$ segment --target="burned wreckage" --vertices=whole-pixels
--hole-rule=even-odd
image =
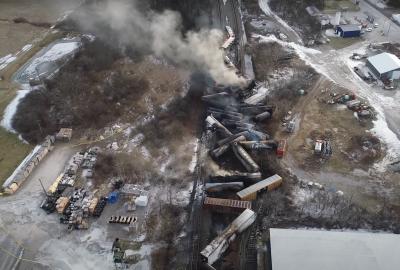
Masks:
[[[270,135],[261,130],[260,125],[272,117],[275,107],[257,102],[246,102],[249,97],[249,89],[254,87],[254,83],[246,89],[241,89],[237,87],[213,88],[217,92],[202,96],[202,100],[207,106],[206,126],[207,132],[213,135],[213,141],[209,153],[212,159],[218,164],[229,151],[236,158],[243,170],[217,170],[209,175],[209,183],[205,183],[203,188],[207,195],[204,201],[204,207],[227,213],[240,213],[233,222],[200,252],[202,261],[210,267],[219,259],[238,235],[252,225],[256,218],[256,212],[251,210],[252,201],[256,199],[257,193],[263,190],[272,190],[282,185],[282,178],[277,174],[264,179],[259,164],[253,159],[252,154],[257,153],[276,152],[278,157],[282,157],[279,153],[279,142],[272,139]],[[233,194],[227,198],[219,198],[225,194]]]

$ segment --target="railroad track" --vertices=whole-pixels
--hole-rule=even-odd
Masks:
[[[190,254],[191,254],[188,269],[193,270],[198,270],[200,252],[201,246],[201,219],[200,219],[202,208],[203,200],[204,198],[202,189],[198,194],[199,189],[198,187],[205,184],[206,180],[203,176],[202,169],[203,163],[202,156],[203,148],[208,146],[208,139],[203,133],[200,138],[198,150],[196,154],[197,156],[197,163],[195,169],[194,178],[194,182],[191,200],[192,205],[191,208],[191,240],[189,247],[191,251]]]
[[[218,15],[220,19],[220,26],[222,30],[224,26],[223,22],[223,18],[222,7],[223,3],[220,2],[224,0],[217,0],[217,7]]]
[[[244,33],[242,33],[242,22],[241,17],[239,13],[240,5],[239,0],[231,0],[232,8],[235,21],[235,23],[234,21],[236,37],[238,38],[237,50],[236,57],[236,64],[241,66],[239,70],[243,73],[244,70],[243,65],[244,53],[244,49],[245,43],[243,37]]]

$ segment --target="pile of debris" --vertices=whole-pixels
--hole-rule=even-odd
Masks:
[[[78,177],[79,169],[93,168],[97,159],[97,153],[101,150],[97,147],[92,147],[86,152],[77,152],[68,162],[63,173],[61,173],[49,188],[46,193],[46,197],[40,207],[49,214],[55,211],[61,215],[60,222],[64,224],[68,224],[68,229],[87,229],[89,225],[87,220],[89,216],[98,217],[100,216],[106,204],[107,199],[103,197],[99,198],[93,196],[90,192],[83,188],[75,187]]]
[[[332,92],[329,94],[330,98],[325,102],[328,104],[345,104],[349,110],[350,110],[354,111],[359,118],[371,118],[374,116],[374,112],[372,107],[368,104],[356,98],[356,95],[353,93],[349,93],[339,94]]]
[[[220,162],[222,157],[230,151],[236,158],[246,172],[219,169],[217,174],[210,174],[211,183],[204,184],[204,189],[207,194],[214,196],[220,193],[224,198],[206,196],[204,206],[214,210],[229,212],[242,212],[231,224],[207,246],[201,252],[203,260],[210,266],[217,261],[237,235],[252,224],[256,218],[256,213],[251,210],[251,201],[256,200],[258,191],[267,190],[273,190],[281,185],[282,177],[275,175],[263,180],[259,165],[255,162],[251,154],[269,151],[276,151],[278,157],[282,157],[286,148],[286,141],[282,139],[279,143],[260,128],[260,124],[272,118],[274,106],[266,105],[262,102],[265,97],[252,89],[241,89],[234,87],[227,87],[223,89],[214,88],[218,93],[203,96],[202,100],[208,105],[206,121],[207,130],[214,135],[215,139],[210,151],[210,155],[216,162]],[[231,197],[228,192],[235,192],[236,200]]]

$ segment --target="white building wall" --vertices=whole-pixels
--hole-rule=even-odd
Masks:
[[[400,78],[400,70],[395,70],[397,71],[393,71],[392,75],[392,79],[397,80],[399,80]]]

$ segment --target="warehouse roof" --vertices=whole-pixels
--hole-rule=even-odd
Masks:
[[[239,198],[241,198],[245,197],[262,189],[263,189],[273,183],[282,179],[279,175],[276,174],[264,180],[260,181],[255,184],[248,187],[236,193],[238,194]]]
[[[342,29],[342,30],[346,32],[349,31],[360,31],[361,29],[361,25],[353,24],[348,24],[346,25],[339,25],[338,27]]]
[[[367,60],[374,66],[377,71],[381,74],[395,70],[400,69],[400,59],[396,56],[392,54],[388,53],[382,53],[377,55],[369,57]]]
[[[340,269],[363,270],[391,270],[398,269],[400,262],[400,249],[397,248],[400,244],[400,235],[380,233],[348,232],[341,232],[306,230],[276,229],[270,229],[271,249],[272,270],[291,270],[296,269],[319,270],[336,270]]]

